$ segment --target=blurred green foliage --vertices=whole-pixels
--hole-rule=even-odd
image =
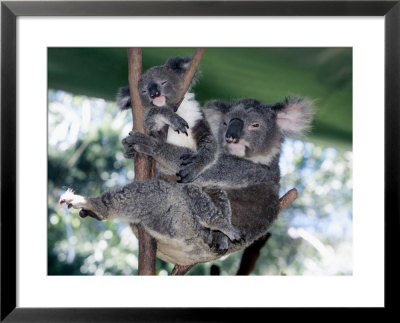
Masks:
[[[201,65],[201,74],[195,87],[196,97],[202,102],[209,99],[234,99],[240,97],[254,97],[265,102],[276,101],[291,93],[317,99],[318,112],[311,138],[313,143],[290,139],[286,141],[281,159],[282,181],[281,195],[294,186],[299,190],[299,198],[288,208],[282,212],[271,230],[272,236],[262,251],[253,274],[262,275],[341,275],[352,274],[352,164],[351,141],[351,49],[342,48],[254,49],[232,49],[207,49]],[[99,222],[90,218],[81,219],[75,211],[70,211],[58,205],[58,198],[67,187],[85,195],[96,195],[106,190],[123,185],[134,178],[133,163],[124,158],[120,141],[131,130],[132,120],[129,112],[119,113],[113,102],[103,99],[113,99],[117,88],[127,84],[127,69],[125,49],[70,49],[49,49],[49,87],[70,90],[74,95],[61,91],[49,90],[48,123],[48,274],[53,275],[137,275],[137,241],[127,223],[116,221]],[[163,64],[167,57],[191,55],[194,49],[163,49],[143,50],[144,69],[154,65]],[[242,251],[213,262],[220,267],[222,275],[235,274],[240,262]],[[193,275],[208,275],[211,263],[196,265],[188,274]],[[168,274],[174,265],[157,259],[157,274]]]
[[[351,149],[352,137],[352,48],[208,48],[203,56],[197,83],[194,89],[198,100],[202,103],[212,99],[233,100],[239,98],[252,97],[266,103],[279,101],[288,95],[304,96],[317,101],[318,110],[310,139],[326,144],[343,146],[347,149]],[[49,88],[60,89],[76,94],[114,100],[117,88],[127,85],[127,57],[125,48],[48,48],[48,80]],[[168,57],[177,56],[192,56],[194,48],[143,48],[143,69],[145,70],[152,66],[164,64]]]

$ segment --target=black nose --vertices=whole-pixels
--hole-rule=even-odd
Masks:
[[[151,83],[148,88],[148,91],[151,98],[153,99],[160,96],[161,93],[160,92],[157,84],[153,83]]]
[[[239,141],[240,137],[243,127],[244,124],[242,120],[237,118],[233,118],[229,123],[227,130],[225,134],[225,138],[228,143],[236,143]]]

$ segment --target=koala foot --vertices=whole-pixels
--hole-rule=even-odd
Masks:
[[[213,231],[210,233],[211,237],[211,242],[208,244],[211,249],[218,254],[221,255],[225,254],[228,250],[229,244],[229,240],[227,236],[220,232]]]
[[[89,204],[86,198],[82,196],[74,194],[74,192],[70,189],[68,189],[60,198],[59,203],[60,205],[65,204],[67,204],[68,208],[70,208],[81,209],[79,213],[80,217],[84,218],[88,216],[92,217],[98,220],[102,220],[103,218],[92,211],[84,208],[89,208]]]
[[[187,122],[181,117],[177,114],[175,113],[171,115],[170,114],[169,121],[170,125],[174,131],[178,132],[179,133],[181,132],[186,134],[186,136],[188,136],[187,129],[189,129],[189,126]]]
[[[76,209],[82,208],[86,206],[87,206],[87,202],[85,198],[84,197],[79,195],[75,195],[73,191],[69,188],[65,193],[61,195],[59,202],[60,205],[65,204],[67,204],[68,208],[72,207]]]
[[[244,239],[244,235],[236,228],[232,226],[230,228],[222,230],[220,231],[222,232],[233,242],[242,242]]]
[[[203,167],[202,166],[199,158],[197,154],[183,154],[180,158],[182,161],[180,165],[181,167],[180,171],[176,174],[180,178],[177,183],[186,183],[194,181],[198,176],[200,174]]]

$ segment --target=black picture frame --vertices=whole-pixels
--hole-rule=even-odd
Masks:
[[[399,147],[400,75],[400,0],[394,1],[188,1],[105,1],[59,2],[55,1],[37,2],[21,2],[5,1],[1,3],[1,318],[1,322],[126,322],[130,321],[139,322],[146,321],[150,322],[223,321],[250,321],[258,317],[268,318],[272,309],[238,309],[216,308],[212,309],[162,308],[134,308],[17,308],[16,273],[16,161],[16,53],[16,19],[20,16],[384,16],[385,24],[385,189],[385,315],[391,309],[396,310],[395,298],[390,291],[399,286],[397,267],[394,262],[398,257],[397,240],[392,241],[399,233],[399,179],[400,151]],[[382,309],[375,311],[368,311],[368,318],[382,318]],[[337,316],[336,311],[329,309],[331,319]],[[373,231],[370,239],[374,238]]]

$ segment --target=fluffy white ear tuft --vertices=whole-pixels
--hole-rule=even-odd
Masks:
[[[311,124],[313,118],[314,112],[314,107],[313,102],[307,99],[297,99],[289,98],[291,99],[286,99],[284,107],[281,110],[277,111],[277,124],[283,133],[289,135],[301,135],[310,130]]]

